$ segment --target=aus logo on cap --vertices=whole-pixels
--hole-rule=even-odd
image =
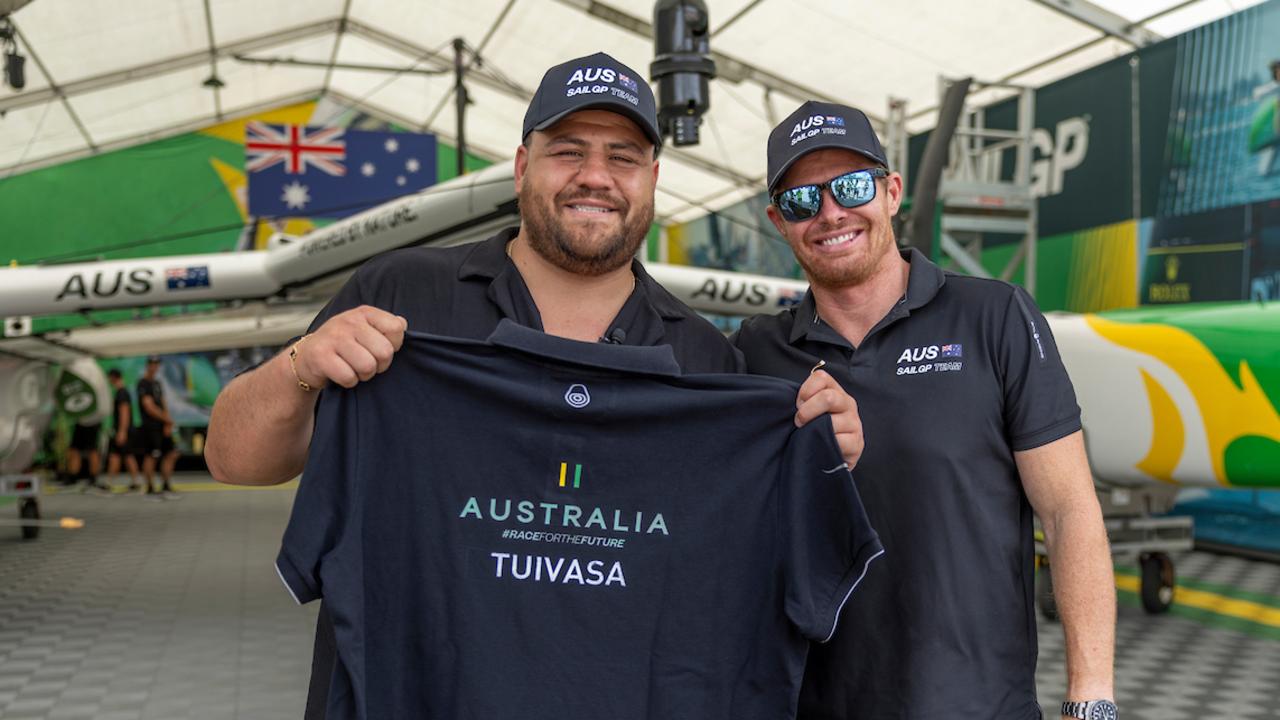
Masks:
[[[796,136],[809,130],[819,128],[826,124],[828,116],[820,115],[813,115],[796,123],[791,132],[791,136],[794,140]]]
[[[610,68],[589,67],[587,68],[578,68],[574,72],[568,79],[565,84],[570,85],[591,82],[613,83],[617,79],[617,75],[616,71]]]

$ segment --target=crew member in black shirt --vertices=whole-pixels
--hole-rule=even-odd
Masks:
[[[139,431],[139,443],[143,456],[142,471],[144,476],[145,494],[151,499],[176,499],[180,497],[172,488],[171,477],[178,456],[172,436],[173,422],[164,399],[162,383],[158,376],[162,359],[154,355],[148,357],[143,377],[139,379],[136,390],[141,410],[141,425]],[[161,488],[157,490],[151,483],[158,465],[162,481]]]
[[[111,415],[113,428],[109,436],[108,451],[107,474],[114,475],[120,472],[122,465],[128,472],[131,481],[129,487],[130,492],[142,489],[139,479],[139,467],[136,455],[136,446],[133,428],[133,412],[132,399],[124,383],[122,374],[119,369],[113,368],[108,371],[108,381],[115,390]]]
[[[769,218],[788,241],[811,285],[799,307],[745,322],[733,340],[746,357],[748,371],[799,380],[819,361],[857,400],[870,441],[854,475],[869,518],[883,541],[887,562],[865,584],[831,643],[811,650],[798,717],[809,720],[973,718],[1019,720],[1042,717],[1035,693],[1036,636],[1033,595],[1033,510],[1041,518],[1066,639],[1069,705],[1062,708],[1063,717],[1086,717],[1081,705],[1092,701],[1088,717],[1113,717],[1114,584],[1107,541],[1084,450],[1078,406],[1047,324],[1026,292],[1004,282],[945,273],[919,253],[898,251],[891,222],[902,198],[902,177],[888,169],[883,149],[864,114],[854,108],[808,101],[771,132],[768,144]]]

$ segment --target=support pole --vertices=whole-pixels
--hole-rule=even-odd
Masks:
[[[463,176],[466,172],[466,138],[465,121],[466,107],[469,101],[464,81],[466,69],[464,61],[464,52],[465,44],[462,37],[453,39],[455,82],[456,130],[457,143],[456,154],[456,176]]]

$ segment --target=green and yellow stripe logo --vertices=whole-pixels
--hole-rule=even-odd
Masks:
[[[567,486],[568,462],[561,462],[559,472],[559,487],[563,488]],[[572,487],[576,489],[580,487],[582,468],[582,464],[575,464],[572,479]]]

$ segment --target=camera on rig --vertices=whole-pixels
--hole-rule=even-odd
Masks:
[[[709,80],[715,77],[715,64],[710,57],[709,40],[709,15],[703,0],[659,0],[655,3],[653,28],[656,57],[650,67],[650,79],[656,83],[659,129],[677,146],[696,145],[699,141],[699,127],[702,117],[709,108]]]

